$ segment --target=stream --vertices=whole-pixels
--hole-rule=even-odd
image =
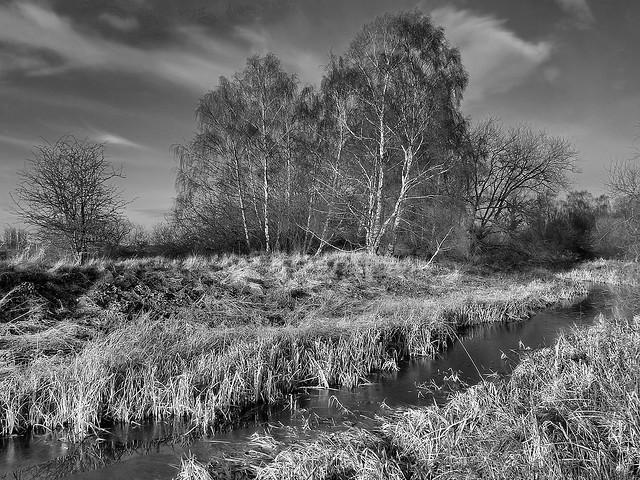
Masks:
[[[303,390],[291,398],[288,406],[255,409],[244,416],[240,428],[186,444],[182,441],[186,432],[183,423],[159,422],[113,429],[99,439],[91,437],[80,444],[70,444],[48,435],[40,435],[0,438],[0,479],[41,479],[60,478],[83,479],[172,479],[178,474],[181,458],[189,454],[204,462],[214,457],[220,458],[246,449],[252,435],[269,430],[274,437],[284,439],[292,429],[310,434],[314,431],[366,425],[370,418],[391,408],[406,406],[418,406],[444,402],[449,394],[463,385],[477,383],[482,375],[508,376],[517,363],[520,350],[551,345],[560,332],[575,325],[581,327],[591,325],[600,313],[606,316],[630,316],[631,312],[623,307],[611,290],[595,285],[588,295],[561,306],[541,311],[526,321],[477,326],[459,334],[459,340],[434,360],[421,358],[400,363],[398,371],[374,374],[368,378],[369,383],[356,389]]]

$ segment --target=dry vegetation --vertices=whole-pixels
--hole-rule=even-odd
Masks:
[[[443,479],[466,478],[523,479],[590,478],[627,479],[640,478],[640,400],[637,392],[640,381],[640,316],[630,320],[605,319],[602,315],[595,326],[561,335],[553,347],[532,352],[522,360],[508,380],[485,381],[453,396],[444,406],[397,410],[386,416],[376,418],[373,425],[317,435],[311,439],[303,432],[290,431],[286,442],[278,440],[268,432],[253,439],[252,444],[240,458],[228,458],[226,462],[213,460],[204,466],[190,459],[192,470],[195,464],[207,470],[211,478],[303,479],[351,478],[356,479]],[[630,286],[638,285],[637,264],[598,261],[586,263],[561,277]]]
[[[576,331],[560,337],[554,347],[535,352],[521,362],[508,382],[484,382],[454,396],[447,405],[397,411],[379,420],[374,428],[367,430],[354,428],[331,434],[322,432],[314,440],[280,443],[268,435],[254,440],[252,448],[240,459],[230,461],[242,475],[219,478],[298,479],[436,479],[526,479],[591,478],[628,479],[640,477],[640,401],[637,388],[640,381],[640,320],[632,321],[602,321],[587,331]],[[213,461],[207,467],[213,479],[222,466]]]
[[[594,282],[617,286],[634,287],[640,285],[640,264],[636,262],[628,262],[616,260],[608,260],[601,259],[592,261],[585,262],[577,267],[566,272],[561,273],[560,276],[568,280]]]
[[[304,256],[198,257],[172,261],[159,258],[113,262],[93,262],[79,267],[61,263],[49,267],[36,263],[6,264],[0,271],[0,432],[5,435],[30,430],[64,430],[75,440],[111,422],[140,421],[151,418],[181,417],[193,423],[196,431],[205,432],[231,423],[243,410],[257,403],[279,402],[299,386],[357,385],[371,371],[395,367],[398,359],[413,355],[433,355],[450,340],[452,332],[466,324],[525,318],[535,309],[575,294],[574,284],[540,272],[536,275],[493,275],[357,254],[334,254],[316,258]]]

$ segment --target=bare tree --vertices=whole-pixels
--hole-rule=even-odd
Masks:
[[[364,246],[370,253],[377,253],[386,238],[385,253],[393,253],[399,228],[403,222],[406,208],[410,202],[424,200],[428,195],[416,193],[427,180],[447,170],[446,157],[442,155],[442,146],[446,144],[459,117],[458,108],[467,79],[458,51],[449,45],[441,28],[434,26],[428,16],[415,11],[383,16],[364,26],[352,42],[346,54],[330,64],[324,87],[328,90],[337,84],[343,91],[333,97],[345,99],[349,108],[346,116],[344,104],[336,103],[335,113],[348,134],[346,164],[339,172],[343,179],[343,209],[357,219],[364,234]]]
[[[123,178],[122,168],[114,168],[105,157],[106,144],[77,139],[69,133],[54,142],[34,147],[33,156],[18,174],[20,181],[12,196],[14,203],[14,212],[27,224],[38,229],[40,236],[53,236],[70,249],[80,262],[86,261],[90,248],[99,246],[111,240],[115,231],[119,234],[123,223],[123,210],[128,203],[122,197],[122,191],[110,183],[113,179]]]
[[[640,166],[637,162],[640,157],[640,151],[636,150],[631,158],[623,160],[612,162],[608,169],[609,177],[605,184],[614,202],[613,222],[608,228],[617,232],[616,239],[619,248],[629,256],[637,260],[640,256],[640,199]]]
[[[251,200],[248,196],[248,169],[250,168],[247,142],[241,119],[241,100],[237,86],[222,76],[219,86],[200,99],[196,114],[199,131],[191,142],[185,145],[177,145],[174,150],[179,162],[176,185],[179,195],[177,204],[182,210],[183,220],[203,226],[218,228],[220,208],[225,205],[225,212],[235,218],[236,202],[240,212],[244,241],[247,251],[251,251],[251,239],[253,232],[250,226],[249,207]],[[218,205],[218,209],[212,210],[206,206]],[[254,220],[259,218],[257,212]],[[258,207],[254,205],[256,213]]]
[[[21,228],[11,227],[5,227],[3,233],[2,238],[0,238],[0,246],[8,250],[12,250],[14,251],[22,249],[28,244],[28,239],[29,235],[27,230]]]
[[[524,221],[523,214],[526,205],[540,195],[548,195],[568,186],[570,173],[578,171],[576,152],[564,138],[551,136],[542,131],[537,131],[526,125],[504,129],[496,119],[487,119],[467,131],[460,145],[463,168],[462,180],[464,184],[465,196],[469,212],[469,231],[473,245],[494,233],[513,230]]]
[[[246,68],[229,79],[221,76],[219,85],[200,100],[196,113],[198,131],[193,140],[186,145],[178,145],[174,150],[180,162],[177,181],[178,197],[177,206],[197,231],[197,224],[210,226],[219,231],[235,225],[234,219],[240,217],[243,239],[247,249],[251,248],[253,238],[267,251],[279,248],[281,237],[288,235],[292,227],[291,212],[296,170],[295,138],[299,125],[295,112],[298,98],[298,84],[296,76],[285,72],[278,58],[272,53],[263,57],[255,56],[248,58]]]

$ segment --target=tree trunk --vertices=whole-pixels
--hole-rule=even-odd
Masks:
[[[263,211],[264,227],[265,249],[267,253],[271,252],[270,238],[269,225],[269,211],[268,206],[269,198],[269,194],[268,163],[267,156],[265,153],[264,157],[263,172],[263,196],[264,200]]]
[[[235,168],[237,187],[237,189],[239,200],[244,233],[245,240],[248,252],[252,251],[251,250],[250,241],[247,222],[246,213],[246,209],[242,189],[240,177],[240,166],[238,156],[234,152]]]
[[[386,255],[394,255],[397,239],[397,231],[401,222],[405,204],[409,189],[409,183],[411,170],[413,163],[413,149],[410,147],[406,149],[403,146],[404,154],[404,160],[400,191],[394,207],[394,211],[387,221],[393,220],[391,235],[391,240],[387,246],[386,251]],[[386,230],[386,222],[384,227]]]

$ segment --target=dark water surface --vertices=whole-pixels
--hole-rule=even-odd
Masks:
[[[69,478],[76,479],[171,479],[177,475],[181,458],[191,453],[203,461],[227,455],[241,455],[253,435],[264,432],[270,423],[281,426],[270,431],[275,436],[285,437],[291,429],[310,431],[365,424],[371,416],[393,407],[426,405],[445,401],[448,393],[460,387],[461,383],[474,384],[485,374],[508,375],[517,363],[519,352],[527,348],[538,348],[552,344],[560,331],[575,326],[589,326],[600,313],[608,317],[615,315],[629,316],[630,311],[621,306],[614,293],[601,287],[594,287],[588,296],[561,307],[542,311],[526,321],[475,327],[461,334],[459,339],[436,360],[418,359],[402,363],[398,371],[371,375],[369,384],[356,389],[320,390],[307,389],[290,400],[294,408],[285,407],[257,410],[246,415],[243,420],[244,427],[210,438],[184,443],[185,426],[163,422],[117,429],[99,439],[91,437],[79,445],[69,444],[46,435],[27,437],[0,438],[0,478],[29,479]]]

